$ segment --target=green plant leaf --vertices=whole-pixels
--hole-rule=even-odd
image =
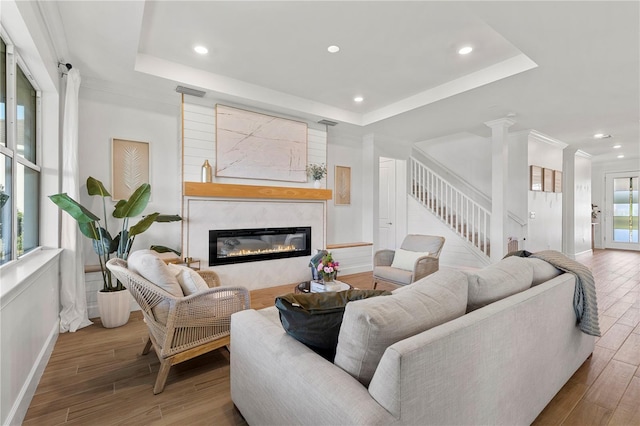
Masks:
[[[150,196],[151,186],[146,183],[136,189],[129,199],[129,200],[123,203],[121,199],[116,205],[112,216],[117,218],[134,217],[140,215],[147,206]]]
[[[61,209],[71,215],[74,219],[80,223],[87,223],[100,220],[100,218],[95,215],[65,193],[55,194],[48,197]]]
[[[95,252],[100,256],[111,253],[111,249],[112,239],[108,232],[103,228],[99,228],[98,231],[101,238],[99,239],[93,240],[93,247]]]
[[[156,212],[146,216],[133,226],[130,227],[129,232],[129,238],[134,236],[142,233],[146,231],[153,223],[160,214]]]
[[[155,221],[158,222],[168,222],[181,221],[182,217],[176,214],[177,215],[170,215],[160,214],[156,217]]]
[[[99,195],[102,197],[110,197],[111,195],[104,186],[102,182],[90,176],[87,179],[87,191],[90,196]]]
[[[99,239],[99,232],[95,221],[94,221],[86,223],[82,222],[83,223],[78,223],[81,233],[92,240],[95,240]]]
[[[179,257],[181,256],[181,252],[170,248],[165,246],[157,245],[152,245],[151,247],[150,245],[150,250],[156,251],[158,253],[163,253],[172,252],[178,256]]]

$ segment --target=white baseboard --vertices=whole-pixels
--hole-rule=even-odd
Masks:
[[[59,318],[54,324],[52,329],[31,370],[18,396],[5,421],[7,425],[18,425],[22,424],[34,395],[40,380],[52,353],[59,334],[60,323]]]

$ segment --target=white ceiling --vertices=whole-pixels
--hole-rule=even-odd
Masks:
[[[319,2],[171,1],[59,1],[48,7],[45,19],[53,28],[58,22],[63,34],[55,40],[59,52],[69,52],[64,59],[80,70],[85,85],[126,88],[174,96],[176,85],[182,85],[205,90],[208,97],[288,114],[315,121],[325,118],[341,123],[332,131],[356,134],[376,133],[380,138],[398,143],[415,142],[464,131],[488,137],[490,130],[482,123],[514,113],[517,124],[510,130],[534,129],[585,151],[598,160],[614,159],[622,151],[627,158],[640,158],[640,11],[638,2],[601,1],[533,2],[323,1]],[[475,48],[469,56],[457,55],[458,47],[468,44]],[[197,43],[207,46],[210,52],[202,57],[192,50]],[[611,139],[593,140],[594,133],[612,134]],[[342,49],[333,55],[325,49],[334,43]],[[360,105],[352,100],[358,94],[366,98]],[[623,145],[618,151],[610,148],[616,143]]]

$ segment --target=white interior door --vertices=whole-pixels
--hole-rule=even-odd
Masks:
[[[378,234],[379,249],[390,249],[394,250],[396,247],[396,179],[395,160],[381,157],[379,164],[379,225]]]
[[[604,242],[606,248],[625,249],[639,249],[639,200],[640,172],[628,172],[626,173],[609,173],[605,175],[605,185],[606,189],[604,215]]]

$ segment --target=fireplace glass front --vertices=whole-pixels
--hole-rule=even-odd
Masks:
[[[311,255],[311,227],[292,227],[290,228],[268,228],[221,230],[209,230],[209,266],[294,257]]]

